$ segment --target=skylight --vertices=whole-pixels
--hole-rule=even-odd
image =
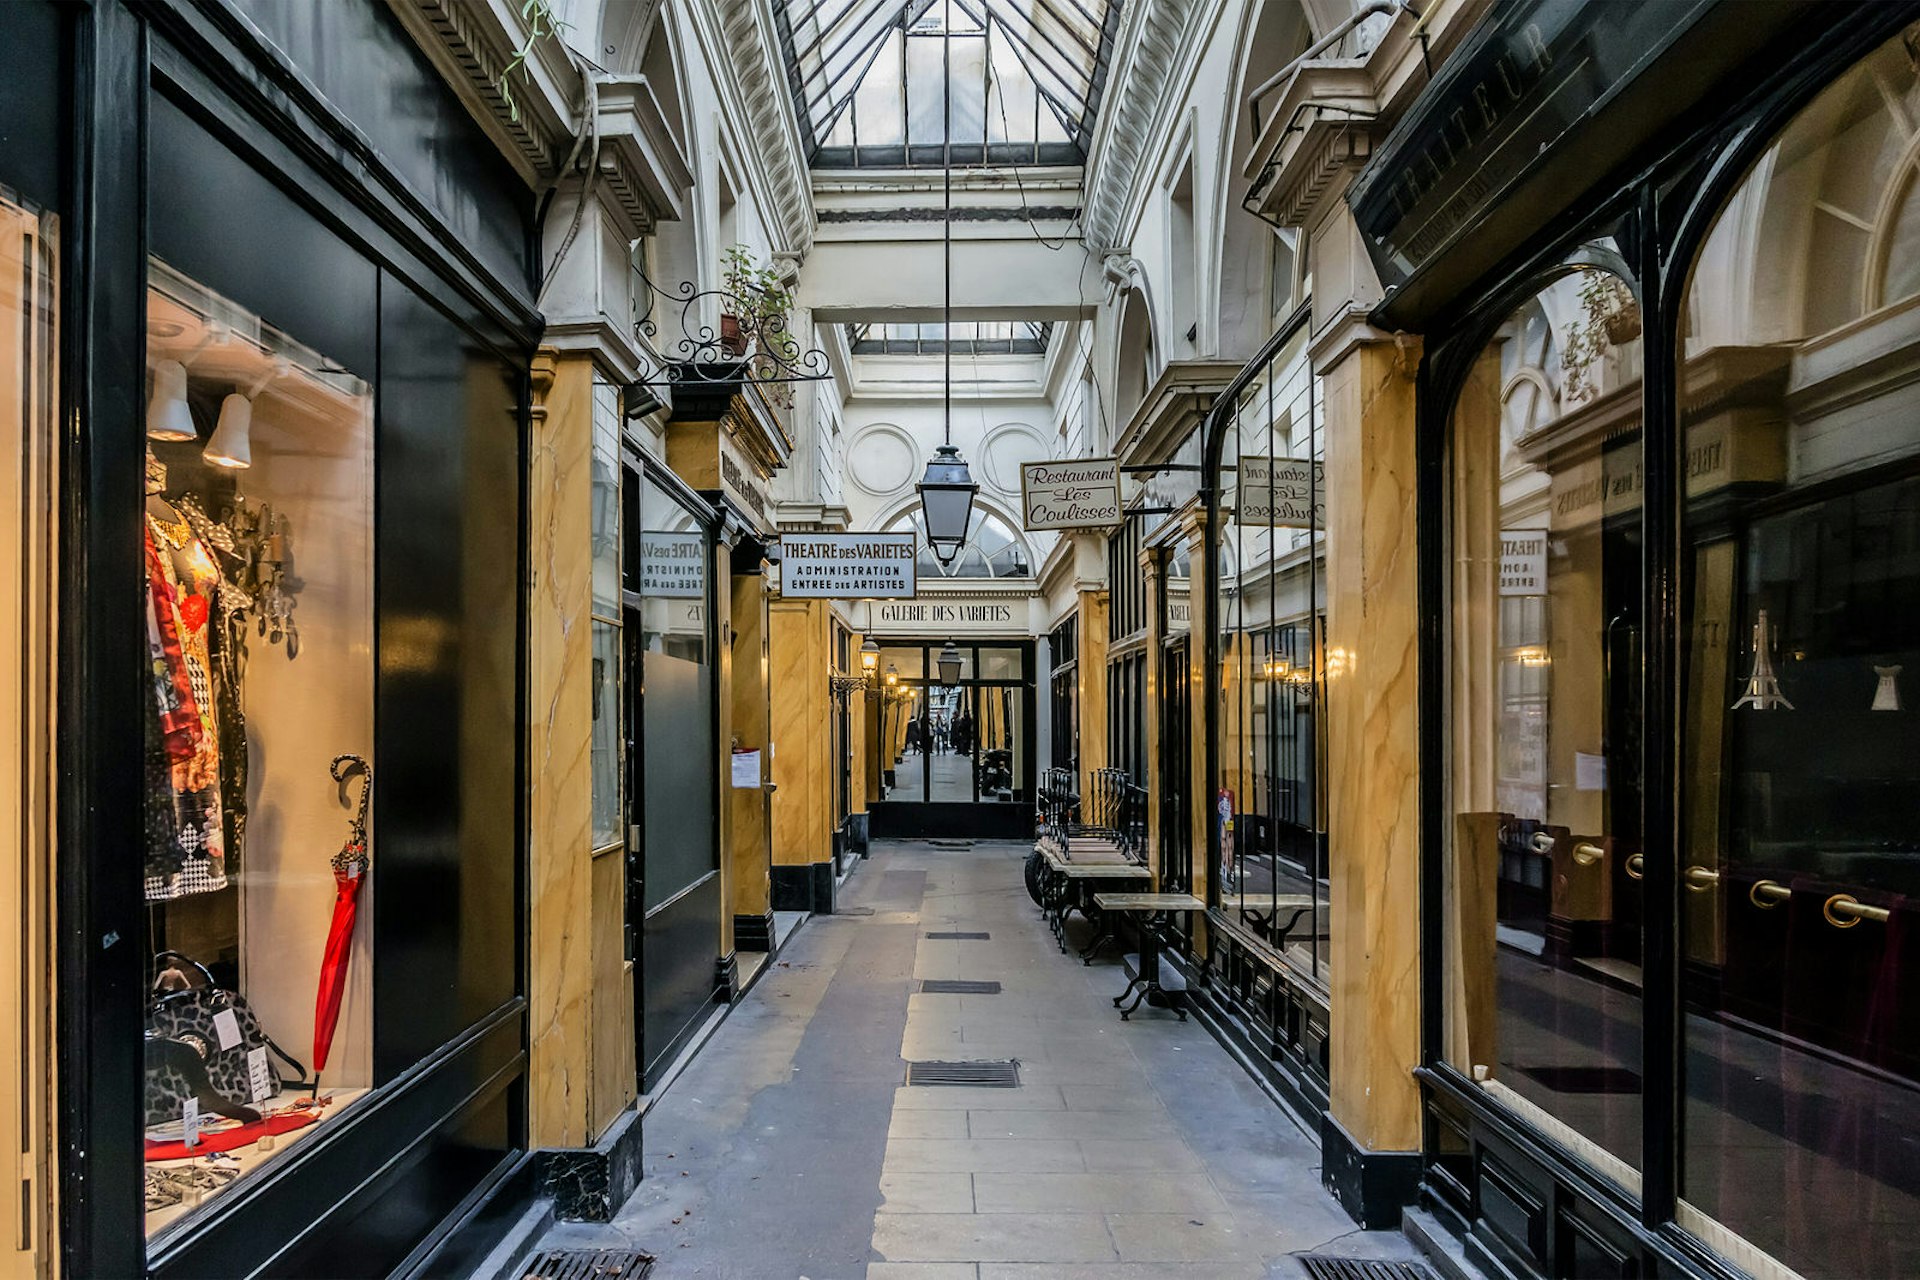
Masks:
[[[899,354],[913,355],[942,354],[950,347],[955,354],[1045,354],[1052,330],[1052,322],[961,322],[948,326],[936,323],[920,324],[869,323],[847,325],[849,348],[854,355]]]
[[[950,79],[951,156],[955,164],[1078,164],[1084,160],[1102,94],[1121,0],[776,0],[775,6],[792,95],[814,167],[939,166],[943,161],[943,70]]]

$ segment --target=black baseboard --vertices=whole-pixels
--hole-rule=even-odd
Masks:
[[[552,1200],[556,1217],[565,1221],[607,1222],[630,1196],[640,1181],[642,1162],[642,1126],[640,1113],[630,1106],[593,1147],[581,1149],[552,1149],[536,1151],[533,1156],[536,1193]]]
[[[772,908],[776,911],[803,911],[821,915],[833,914],[837,883],[834,862],[826,861],[817,863],[776,865],[772,866]]]
[[[863,858],[871,857],[870,838],[870,820],[867,812],[848,815],[845,828],[848,847],[853,855]]]
[[[731,1004],[739,992],[739,974],[736,950],[730,952],[716,960],[713,999],[715,1003]]]
[[[762,914],[734,916],[734,934],[736,950],[750,952],[771,952],[774,948],[774,921],[771,911]]]
[[[1414,1151],[1375,1152],[1362,1147],[1327,1110],[1321,1113],[1322,1183],[1357,1223],[1367,1230],[1398,1229],[1403,1209],[1417,1200],[1421,1174],[1421,1155]]]

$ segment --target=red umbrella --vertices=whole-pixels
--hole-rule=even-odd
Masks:
[[[332,760],[331,774],[344,790],[347,777],[356,766],[364,778],[359,805],[346,842],[331,862],[336,884],[336,901],[320,971],[313,1039],[314,1078],[316,1091],[320,1073],[327,1062],[341,1006],[360,889],[370,865],[366,824],[371,786],[371,768],[361,756],[343,753]]]

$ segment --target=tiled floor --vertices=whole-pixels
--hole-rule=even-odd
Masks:
[[[1360,1232],[1319,1185],[1317,1149],[1198,1026],[1152,1010],[1122,1024],[1109,1001],[1124,981],[1111,963],[1087,968],[1057,950],[1021,885],[1022,846],[984,844],[962,851],[908,843],[883,845],[843,890],[842,904],[874,908],[873,914],[811,920],[647,1118],[645,1183],[609,1226],[558,1226],[542,1247],[621,1245],[658,1254],[657,1276],[784,1280],[958,1280],[1292,1277],[1305,1274],[1291,1254],[1316,1249],[1384,1259],[1416,1256],[1398,1234]],[[1020,1088],[904,1088],[902,1059],[974,1060],[1018,1059]],[[919,994],[920,978],[997,979],[999,996]],[[930,940],[928,931],[988,931],[988,941]]]

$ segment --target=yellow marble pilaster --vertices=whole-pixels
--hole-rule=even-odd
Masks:
[[[1084,590],[1079,593],[1079,611],[1077,673],[1080,731],[1080,795],[1092,794],[1092,774],[1108,765],[1108,674],[1107,665],[1110,596],[1108,590]]]
[[[543,348],[536,357],[529,466],[528,697],[528,786],[530,1142],[535,1148],[579,1147],[593,1143],[591,1004],[593,891],[590,821],[591,791],[591,513],[592,363]]]
[[[761,751],[764,771],[769,722],[766,578],[756,574],[732,577],[732,736],[743,749]],[[725,913],[730,929],[734,916],[763,916],[770,910],[770,879],[771,843],[769,795],[764,786],[755,790],[731,786],[730,765],[720,777],[731,813],[732,836],[730,892]]]
[[[1166,678],[1164,643],[1166,628],[1160,596],[1166,561],[1165,548],[1149,547],[1140,549],[1138,566],[1144,597],[1147,602],[1143,700],[1142,747],[1147,769],[1147,820],[1148,863],[1158,889],[1164,872],[1160,833],[1162,798],[1168,787],[1180,784],[1178,779],[1168,776],[1162,741],[1162,702]]]
[[[1412,1073],[1419,1060],[1418,624],[1414,385],[1418,346],[1375,342],[1354,345],[1322,372],[1327,406],[1326,464],[1328,639],[1326,685],[1330,868],[1331,1114],[1359,1144],[1370,1151],[1416,1151],[1421,1141],[1419,1094]]]
[[[877,713],[878,682],[883,674],[876,671],[868,677],[877,683],[875,688],[853,694],[849,699],[845,749],[850,753],[850,759],[844,763],[849,773],[848,816],[860,815],[867,812],[870,794],[868,774],[870,754],[866,749],[869,720]],[[857,675],[860,671],[858,653],[866,638],[863,633],[853,633],[848,640]]]
[[[824,602],[776,600],[770,606],[769,684],[771,699],[771,742],[774,748],[772,815],[774,865],[796,865],[828,860],[831,854],[831,811],[830,734],[826,730],[831,709],[826,607]]]
[[[1213,873],[1208,843],[1208,824],[1214,820],[1215,809],[1212,797],[1204,794],[1208,740],[1205,710],[1209,693],[1204,638],[1214,624],[1212,603],[1203,590],[1195,589],[1190,594],[1188,681],[1189,761],[1186,785],[1192,798],[1189,823],[1192,870],[1191,894],[1206,901]],[[1183,513],[1181,534],[1192,566],[1204,564],[1207,521],[1205,510],[1193,507]],[[1195,946],[1204,954],[1207,948],[1204,922],[1196,922]]]
[[[720,639],[716,668],[717,727],[713,765],[716,787],[718,863],[721,908],[716,939],[716,959],[724,961],[734,953],[734,923],[730,905],[735,893],[736,810],[731,787],[731,753],[739,732],[736,725],[735,662],[732,579],[728,570],[735,532],[724,532],[715,545],[715,588],[711,594],[716,615],[713,631]]]

